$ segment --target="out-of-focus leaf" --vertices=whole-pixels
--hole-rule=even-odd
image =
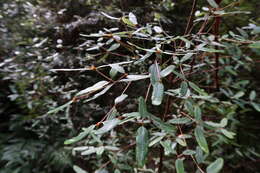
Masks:
[[[216,160],[208,166],[206,170],[207,172],[208,173],[219,173],[221,170],[223,166],[224,162],[225,161],[221,158],[219,158]]]
[[[252,48],[260,49],[260,42],[257,42],[250,44],[249,47]]]
[[[124,23],[129,26],[134,27],[135,27],[135,24],[131,22],[133,21],[131,21],[126,17],[124,16],[121,18],[123,22]]]
[[[81,140],[87,136],[94,128],[96,126],[92,125],[91,126],[85,129],[83,129],[83,133],[82,131],[78,136],[72,138],[65,141],[64,144],[67,145],[75,143]]]
[[[169,120],[168,122],[174,124],[186,124],[191,122],[191,120],[185,117],[183,118],[178,118]]]
[[[234,99],[239,99],[240,97],[244,96],[245,93],[242,91],[237,92],[234,96],[230,97]]]
[[[256,92],[254,90],[250,92],[250,94],[249,98],[252,102],[256,97]]]
[[[170,65],[168,66],[160,72],[160,74],[162,78],[167,76],[171,73],[172,73],[175,68],[175,66],[174,65]]]
[[[164,92],[164,87],[162,83],[158,82],[153,85],[153,90],[151,100],[152,98],[152,104],[155,105],[160,105],[162,103]]]
[[[69,105],[73,103],[73,101],[70,101],[65,104],[54,109],[47,112],[47,114],[49,114],[58,113],[58,112],[63,110],[69,106],[71,106]]]
[[[150,116],[154,124],[159,128],[169,133],[170,133],[174,132],[176,128],[172,125],[168,123],[163,121],[159,118],[151,114],[150,115]]]
[[[193,54],[194,53],[188,53],[182,57],[180,61],[182,63],[191,58]]]
[[[129,20],[135,25],[137,25],[138,24],[136,16],[131,12],[129,14]]]
[[[148,113],[145,101],[143,97],[139,97],[138,112],[139,112],[141,117],[144,118],[149,116],[149,113]]]
[[[111,119],[113,120],[108,120],[104,122],[103,123],[103,127],[102,127],[95,132],[95,134],[99,135],[97,134],[102,134],[107,132],[111,130],[120,123],[120,120],[118,119]]]
[[[183,162],[183,160],[181,159],[177,159],[175,162],[176,172],[179,173],[185,173]]]
[[[124,82],[135,81],[149,78],[151,76],[147,75],[127,75],[127,79],[121,79],[120,81]]]
[[[117,64],[110,64],[111,68],[112,68],[121,73],[125,73],[125,71],[123,67]]]
[[[115,104],[117,104],[121,102],[127,98],[129,96],[125,94],[123,94],[119,96],[115,99],[114,103],[115,101]]]
[[[251,102],[251,104],[254,108],[256,111],[260,112],[260,104],[256,104],[258,103]]]
[[[198,126],[194,129],[196,130],[194,132],[196,140],[199,145],[201,149],[207,153],[209,153],[208,145],[205,137],[203,131],[202,127]]]
[[[73,165],[73,170],[77,173],[88,173],[86,171],[76,165]]]
[[[220,129],[221,132],[227,137],[231,139],[235,138],[234,137],[235,134],[236,136],[236,134],[225,129]]]
[[[189,85],[190,87],[201,95],[206,96],[208,96],[208,94],[202,89],[198,87],[195,83],[191,82],[189,82]]]
[[[141,126],[143,127],[138,128],[137,132],[136,141],[136,160],[139,167],[143,167],[145,165],[147,158],[148,151],[148,147],[149,141],[148,132],[145,127]]]
[[[163,32],[162,28],[158,26],[154,26],[153,28],[156,33],[162,33]]]
[[[114,50],[115,50],[120,47],[120,44],[118,43],[114,43],[116,44],[111,45],[109,49],[106,50],[109,52],[110,52]]]
[[[217,3],[216,4],[215,0],[207,0],[210,5],[214,8],[218,8],[219,7]]]
[[[180,88],[180,92],[181,96],[185,96],[187,92],[188,88],[188,83],[185,81],[184,80],[181,84]]]
[[[184,150],[182,154],[187,155],[192,155],[196,154],[196,151],[187,149],[188,150]]]
[[[101,89],[108,84],[110,83],[107,81],[101,81],[97,83],[92,86],[80,91],[81,92],[79,92],[75,95],[77,96],[89,93],[90,92],[96,91]]]
[[[101,12],[101,14],[110,19],[115,20],[120,20],[120,18],[113,17],[103,12]]]
[[[159,82],[161,82],[160,68],[157,62],[156,62],[149,67],[150,78],[152,85],[154,85]]]

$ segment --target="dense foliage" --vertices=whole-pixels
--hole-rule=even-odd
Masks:
[[[75,0],[58,0],[52,1],[30,0],[0,1],[0,33],[1,37],[0,54],[2,58],[0,64],[0,72],[2,88],[0,95],[1,114],[0,159],[1,173],[25,173],[74,172],[79,173],[94,172],[98,173],[115,172],[201,172],[256,172],[260,170],[258,163],[260,154],[258,129],[260,106],[260,101],[258,93],[259,79],[257,69],[260,45],[259,38],[260,29],[257,8],[260,4],[255,0],[249,2],[225,0],[219,4],[219,0],[173,2],[169,0],[158,1],[120,0],[109,1]]]

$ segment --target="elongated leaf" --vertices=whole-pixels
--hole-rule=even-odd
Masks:
[[[161,81],[160,77],[161,79],[160,72],[160,68],[158,64],[157,63],[156,61],[155,63],[150,66],[149,68],[150,78],[152,85],[155,85],[156,83]]]
[[[231,139],[233,139],[236,134],[225,129],[221,129],[220,131],[227,137]]]
[[[124,23],[129,26],[133,27],[136,25],[126,17],[124,16],[121,18],[123,22]]]
[[[175,130],[176,128],[172,125],[168,123],[163,121],[159,118],[151,114],[150,115],[150,116],[153,122],[156,126],[162,130],[167,131],[165,132],[171,133],[175,132]]]
[[[74,164],[73,169],[76,173],[88,173],[86,171],[76,165],[75,166]]]
[[[170,65],[164,69],[160,72],[161,77],[165,77],[169,75],[171,73],[172,73],[175,68],[175,66],[174,65]]]
[[[123,82],[135,81],[149,78],[149,75],[127,75],[127,79],[125,79],[119,80]]]
[[[188,53],[182,57],[180,61],[181,63],[184,62],[192,57],[193,53]]]
[[[95,134],[101,134],[105,133],[109,131],[119,124],[120,122],[120,120],[118,119],[111,119],[113,120],[108,120],[103,123],[104,124],[103,127],[102,127],[95,132]]]
[[[148,151],[148,147],[149,141],[148,132],[145,127],[141,126],[143,127],[141,127],[137,130],[136,143],[136,160],[139,167],[143,167],[145,165],[147,158]]]
[[[123,67],[117,64],[110,64],[111,68],[112,68],[121,73],[125,73],[125,71]]]
[[[97,93],[92,97],[91,97],[83,102],[85,103],[91,101],[106,93],[113,85],[114,84],[109,84],[111,85],[108,85],[101,91]]]
[[[89,93],[90,92],[96,91],[101,89],[109,83],[108,81],[101,81],[97,83],[92,86],[80,91],[81,92],[79,92],[75,95],[77,96]]]
[[[115,101],[115,104],[117,104],[125,100],[128,96],[129,95],[123,94],[119,96],[115,99],[114,103]]]
[[[260,49],[260,42],[257,42],[250,44],[249,47],[252,48]]]
[[[187,118],[175,118],[177,119],[172,119],[168,121],[169,123],[176,124],[186,124],[191,122],[191,120]]]
[[[146,52],[146,54],[142,56],[139,60],[138,60],[133,64],[137,64],[144,61],[148,58],[154,53],[152,52],[148,52],[150,51]]]
[[[199,145],[201,149],[207,153],[209,153],[208,145],[205,137],[203,131],[202,127],[198,126],[195,128],[195,132],[194,132],[196,140]]]
[[[214,8],[218,8],[219,7],[217,3],[216,4],[215,0],[207,0],[210,5]]]
[[[119,20],[120,18],[113,17],[103,12],[101,12],[101,14],[110,19],[115,20]]]
[[[204,96],[207,96],[208,95],[204,90],[200,88],[195,84],[193,82],[189,82],[189,86],[194,90],[200,94]]]
[[[77,136],[72,138],[65,141],[64,144],[67,145],[75,143],[81,140],[87,136],[94,128],[96,126],[92,125],[91,126],[83,130],[83,132],[82,132]]]
[[[143,97],[139,97],[138,111],[141,117],[144,118],[149,116],[149,113],[148,113],[145,101]]]
[[[225,161],[221,158],[219,158],[216,160],[207,167],[207,170],[206,168],[207,173],[219,173],[223,166],[224,162]]]
[[[181,159],[177,159],[175,162],[176,172],[179,173],[185,173],[183,162],[183,160]]]
[[[120,44],[118,43],[116,43],[112,45],[111,46],[107,51],[110,52],[114,50],[115,50],[120,47]]]
[[[69,105],[73,103],[73,101],[70,101],[65,104],[54,109],[47,112],[47,114],[49,114],[58,113],[58,112],[63,110],[69,106],[71,106]]]
[[[181,96],[185,96],[187,92],[188,88],[188,83],[185,81],[184,80],[181,84],[180,88],[180,92]]]
[[[251,102],[251,104],[254,108],[256,111],[260,112],[260,104],[256,104],[258,103]]]
[[[197,121],[200,121],[201,119],[201,113],[202,115],[201,110],[199,106],[195,106],[194,112],[194,116]]]
[[[154,86],[153,84],[153,90],[151,100],[152,98],[152,104],[155,105],[160,105],[162,103],[164,92],[164,87],[162,83],[157,82]]]

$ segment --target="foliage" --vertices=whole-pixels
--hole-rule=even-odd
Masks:
[[[65,1],[61,0],[49,1],[34,0],[26,1],[20,0],[0,2],[0,32],[1,36],[0,55],[6,58],[0,62],[0,73],[3,92],[0,93],[0,111],[4,120],[0,123],[0,128],[3,133],[0,137],[0,165],[5,168],[0,172],[73,172],[117,172],[186,172],[216,172],[234,170],[257,171],[257,165],[250,166],[245,163],[254,163],[259,156],[257,125],[256,111],[260,111],[257,83],[253,76],[253,65],[259,55],[259,30],[257,14],[252,8],[257,1],[239,3],[227,0],[222,3],[225,8],[216,9],[213,0],[198,3],[191,25],[192,30],[183,34],[189,14],[190,1],[174,2],[169,0],[163,1],[116,0],[112,1],[72,0]],[[211,31],[217,16],[222,18],[220,35]],[[252,11],[249,15],[245,10]]]

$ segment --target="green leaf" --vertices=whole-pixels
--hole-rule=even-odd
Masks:
[[[193,56],[193,53],[188,53],[182,57],[180,61],[181,63],[184,62],[189,59]]]
[[[176,172],[179,173],[185,173],[183,162],[183,160],[181,159],[177,159],[175,162]]]
[[[138,128],[137,132],[136,141],[136,160],[139,167],[143,167],[145,165],[147,158],[148,151],[148,147],[149,141],[148,132],[145,127],[141,126],[143,127]]]
[[[188,83],[185,81],[184,80],[181,84],[180,88],[180,92],[181,96],[185,96],[187,92],[188,88]]]
[[[207,153],[209,153],[208,145],[205,137],[203,131],[202,127],[198,126],[194,129],[196,130],[194,132],[196,140],[199,145],[201,149]]]
[[[161,81],[160,77],[161,79],[160,72],[160,68],[157,63],[156,61],[155,63],[150,66],[149,69],[150,76],[150,80],[152,84],[153,85],[154,85],[159,82],[161,82]]]
[[[143,97],[139,97],[138,112],[139,112],[141,117],[144,118],[149,116],[149,113],[148,113],[145,101]]]
[[[245,94],[243,91],[241,91],[237,92],[234,96],[230,97],[234,99],[239,99],[241,97]]]
[[[161,141],[165,136],[164,134],[163,136],[159,136],[154,139],[151,141],[150,140],[149,147],[150,147]]]
[[[95,127],[95,125],[91,125],[91,126],[85,129],[83,129],[83,133],[82,131],[78,136],[72,138],[65,141],[64,144],[67,145],[75,143],[81,140],[87,136]]]
[[[141,58],[135,62],[133,63],[136,64],[137,64],[144,61],[148,58],[154,53],[152,52],[148,52],[150,51],[146,52],[146,54],[142,56],[141,54]]]
[[[198,164],[203,162],[204,160],[203,152],[200,147],[197,146],[196,148],[196,152],[195,156],[196,160],[198,163]]]
[[[188,150],[184,150],[182,154],[185,155],[192,155],[196,154],[196,151],[187,149]]]
[[[189,82],[189,86],[194,90],[200,94],[206,96],[208,95],[204,90],[198,87],[195,83],[191,82]]]
[[[192,121],[188,118],[184,117],[185,118],[178,118],[169,120],[168,122],[174,124],[186,124],[191,122]]]
[[[217,159],[207,167],[207,170],[206,168],[207,173],[219,173],[223,166],[224,160],[221,158],[219,158]]]
[[[257,42],[250,44],[249,47],[252,48],[260,49],[260,42]]]
[[[108,120],[104,122],[103,123],[103,127],[102,127],[95,132],[95,134],[99,135],[97,134],[102,134],[107,132],[114,128],[114,127],[120,123],[120,120],[118,119],[111,119],[113,120]]]
[[[185,147],[187,146],[187,143],[185,142],[186,141],[180,138],[176,138],[176,142],[182,146]]]
[[[162,141],[159,143],[163,146],[165,155],[169,155],[171,153],[176,153],[175,149],[176,145],[176,143],[172,143],[171,140],[165,140],[167,141]]]
[[[164,92],[164,87],[162,83],[157,82],[157,83],[153,85],[153,90],[151,100],[152,98],[152,104],[155,105],[160,105],[162,103]]]
[[[120,44],[118,43],[116,43],[112,45],[111,46],[109,49],[106,50],[109,52],[113,51],[114,50],[115,50],[120,47]]]
[[[217,3],[216,4],[215,0],[207,0],[210,5],[214,8],[218,8],[219,7]]]
[[[110,64],[109,66],[113,69],[114,69],[119,72],[121,73],[125,73],[125,71],[123,67],[117,64]]]
[[[63,110],[69,106],[69,105],[73,103],[73,101],[70,101],[65,104],[54,109],[47,112],[47,114],[49,114],[58,113],[58,112]]]
[[[249,98],[251,101],[255,100],[256,96],[256,92],[254,90],[250,92],[250,94]]]
[[[251,104],[254,108],[256,111],[260,112],[260,105],[256,103],[252,102],[251,103]]]
[[[127,75],[127,79],[122,79],[119,81],[126,82],[135,81],[144,79],[149,78],[149,75]]]
[[[207,48],[204,47],[197,49],[204,52],[215,53],[224,53],[224,50],[220,50],[211,48]]]
[[[135,27],[135,24],[130,21],[127,17],[124,16],[121,18],[123,22],[124,23],[129,26],[134,27]]]
[[[174,65],[170,65],[164,69],[160,72],[161,77],[165,77],[169,75],[171,73],[172,73],[175,68],[175,66]]]
[[[200,121],[201,119],[201,114],[202,116],[201,110],[199,106],[195,106],[194,112],[194,116],[197,121]]]
[[[169,133],[171,133],[175,132],[175,130],[176,128],[170,124],[162,121],[161,119],[151,114],[150,116],[154,124],[159,128]]]
[[[225,129],[220,129],[221,132],[227,137],[231,139],[233,139],[236,134]]]
[[[86,171],[76,165],[73,165],[73,170],[77,173],[88,173]]]

